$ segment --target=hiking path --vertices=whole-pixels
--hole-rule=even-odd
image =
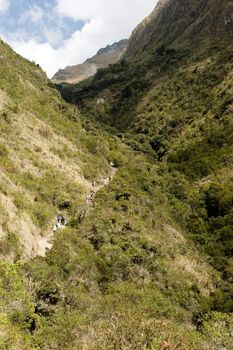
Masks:
[[[94,200],[97,193],[99,191],[110,183],[113,179],[116,173],[117,169],[114,165],[111,165],[111,169],[108,175],[109,176],[104,177],[98,181],[97,182],[93,182],[91,187],[87,195],[86,201],[87,209],[85,212],[85,214],[89,211],[94,207]],[[50,234],[46,237],[41,237],[38,242],[38,250],[36,253],[37,256],[40,256],[45,257],[47,250],[50,250],[52,247],[52,239],[54,235],[54,233],[51,228],[51,234]]]

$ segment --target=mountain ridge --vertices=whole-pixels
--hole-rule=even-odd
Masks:
[[[107,46],[105,48],[99,49],[97,53],[92,58],[88,58],[84,63],[77,65],[73,66],[69,66],[64,69],[61,69],[53,76],[52,81],[55,83],[60,83],[64,82],[69,83],[76,83],[91,77],[96,73],[98,69],[105,68],[111,64],[115,63],[121,59],[124,54],[127,47],[128,42],[127,38],[120,41]]]
[[[227,0],[222,1],[220,0],[215,1],[211,0],[206,1],[196,0],[192,3],[188,2],[185,4],[180,0],[160,0],[152,13],[134,30],[130,39],[126,55],[131,56],[135,54],[139,51],[145,49],[145,45],[152,46],[157,46],[162,45],[176,47],[183,46],[185,41],[186,47],[200,46],[202,43],[206,44],[206,40],[214,44],[224,44],[219,42],[227,37],[227,42],[232,41],[232,17],[233,5],[231,1]]]

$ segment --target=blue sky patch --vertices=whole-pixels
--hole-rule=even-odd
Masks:
[[[12,40],[21,40],[26,41],[33,38],[35,40],[39,43],[50,43],[55,48],[60,46],[62,42],[71,36],[76,31],[82,29],[85,23],[82,21],[76,21],[72,19],[59,16],[55,11],[56,1],[52,0],[48,1],[44,0],[15,0],[11,2],[9,10],[0,16],[0,31],[8,38]]]
[[[93,56],[99,49],[122,39],[128,38],[132,31],[141,20],[150,13],[158,0],[0,0],[0,38],[5,41],[19,54],[26,58],[39,64],[50,78],[59,70],[67,66],[79,64],[83,62],[88,58]]]

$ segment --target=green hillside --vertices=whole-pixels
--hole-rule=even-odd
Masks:
[[[232,145],[233,141],[232,104],[233,45],[229,45],[220,50],[216,42],[211,41],[212,35],[207,37],[211,43],[206,46],[201,45],[201,49],[195,53],[184,45],[181,50],[151,43],[150,49],[138,53],[133,59],[126,56],[124,60],[108,69],[99,71],[93,79],[81,85],[72,86],[60,85],[63,96],[69,101],[78,104],[88,118],[96,120],[100,126],[118,136],[123,142],[144,155],[161,169],[163,180],[168,181],[164,189],[172,199],[172,204],[177,214],[176,206],[180,206],[180,224],[193,235],[194,240],[204,245],[214,264],[220,270],[228,265],[232,254],[232,234],[231,209],[233,201],[232,190],[232,162],[233,156]],[[157,14],[161,6],[163,11],[169,10],[170,2],[160,3],[154,13]],[[130,42],[134,43],[141,25],[134,32]],[[95,103],[101,96],[105,102],[99,106]],[[211,0],[207,9],[212,8]],[[143,31],[147,32],[147,25]]]
[[[0,143],[1,165],[0,186],[1,214],[0,223],[0,350],[18,350],[145,350],[177,349],[186,350],[216,350],[233,348],[232,287],[233,270],[232,249],[232,227],[233,181],[232,160],[233,102],[232,97],[233,47],[229,45],[220,50],[212,44],[202,47],[194,54],[190,48],[157,44],[152,38],[153,45],[149,42],[147,48],[96,74],[94,78],[77,85],[62,85],[57,87],[69,103],[65,102],[38,66],[21,58],[2,42],[0,46],[1,139]],[[52,230],[55,218],[59,212],[69,220],[66,228],[53,235]],[[48,240],[52,246],[43,255],[39,249],[41,239]]]
[[[51,230],[56,213],[64,207],[66,215],[71,216],[77,205],[85,203],[87,194],[91,187],[91,181],[97,180],[107,174],[110,168],[107,160],[108,154],[108,138],[103,136],[98,131],[98,139],[94,129],[88,133],[82,125],[78,110],[62,101],[55,89],[51,89],[50,84],[41,69],[32,63],[27,62],[17,55],[2,42],[0,46],[1,58],[0,76],[1,116],[1,138],[0,142],[1,166],[0,182],[1,194],[0,202],[2,215],[0,220],[1,256],[9,256],[11,260],[22,257],[33,257],[38,250],[38,241],[41,237],[45,237]]]

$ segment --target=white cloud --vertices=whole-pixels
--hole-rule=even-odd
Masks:
[[[8,0],[0,0],[0,12],[4,12],[8,10],[10,3],[10,1]]]
[[[82,20],[86,21],[84,27],[80,30],[73,33],[70,38],[64,40],[59,48],[53,48],[53,44],[61,39],[58,32],[47,31],[46,36],[49,43],[39,44],[34,38],[27,41],[12,40],[8,41],[10,44],[19,54],[40,64],[50,77],[60,68],[70,65],[81,63],[87,58],[95,54],[97,50],[116,41],[129,37],[132,31],[135,27],[144,17],[150,13],[158,0],[65,0],[57,0],[56,12],[58,17],[68,17],[77,20]]]
[[[50,44],[55,46],[59,44],[63,41],[63,34],[61,30],[45,28],[43,30],[43,34],[44,36]]]

